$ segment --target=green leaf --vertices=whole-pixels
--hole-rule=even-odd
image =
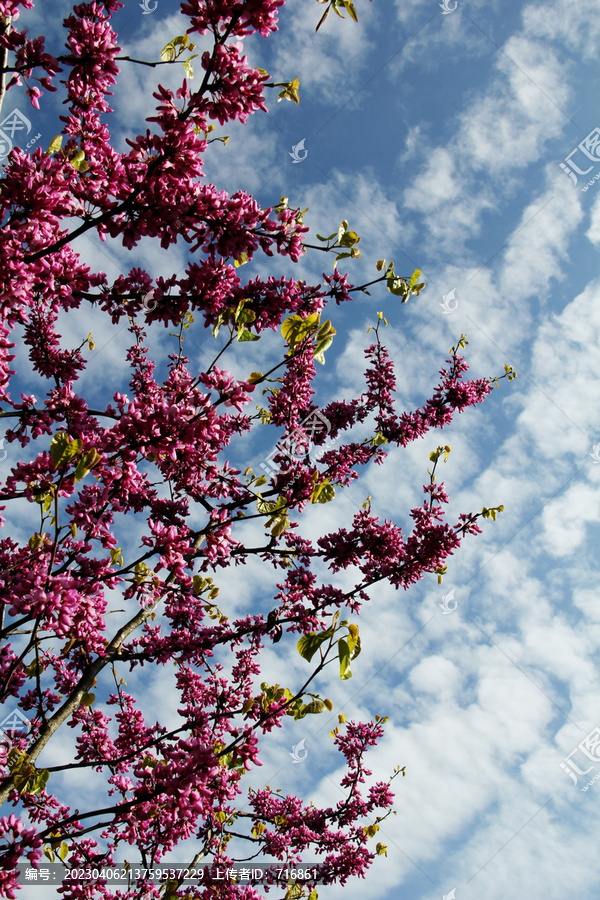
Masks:
[[[319,328],[317,334],[317,341],[321,341],[328,337],[332,337],[336,334],[336,330],[333,326],[330,320],[326,320]]]
[[[30,782],[35,771],[34,767],[30,765],[20,768],[18,773],[13,776],[13,783],[15,788],[21,793],[28,792]]]
[[[279,214],[280,213],[289,208],[289,198],[283,195],[282,196],[280,201],[277,205],[273,207],[273,211]]]
[[[290,526],[290,521],[287,515],[280,515],[276,520],[271,530],[271,534],[275,537],[279,536]]]
[[[275,502],[263,500],[260,496],[257,499],[257,509],[259,513],[264,514],[273,512],[276,509],[277,505]]]
[[[144,582],[150,570],[146,563],[142,562],[137,562],[134,568],[135,576],[135,583],[138,585]]]
[[[83,150],[79,150],[70,160],[70,161],[74,168],[79,172],[84,172],[88,170],[89,166],[85,159],[85,154]]]
[[[310,334],[318,322],[319,314],[312,314],[305,318],[295,314],[285,319],[282,324],[281,329],[283,338],[287,341],[290,347],[290,351],[309,334]]]
[[[29,679],[38,675],[43,671],[43,667],[39,663],[38,659],[34,659],[31,663],[23,666],[23,670]]]
[[[379,431],[370,441],[371,446],[375,448],[383,444],[387,443],[387,438],[382,434]]]
[[[308,714],[318,714],[322,712],[327,708],[325,704],[321,699],[317,698],[313,698],[311,702],[305,706],[305,712]]]
[[[80,705],[87,707],[91,707],[95,699],[95,694],[90,692],[86,692],[81,700]]]
[[[359,653],[355,653],[355,648],[360,644],[359,631],[358,626],[352,623],[348,625],[348,629],[349,633],[346,639],[353,659]]]
[[[351,252],[342,252],[337,255],[334,264],[334,269],[337,267],[337,263],[342,259],[346,258],[350,258],[354,256],[355,255]]]
[[[310,500],[311,503],[326,503],[332,501],[335,496],[335,487],[329,483],[329,479],[327,479],[320,484],[315,486],[313,489]]]
[[[30,781],[27,786],[29,793],[34,794],[42,793],[49,779],[49,770],[42,770],[37,770],[35,776]]]
[[[223,312],[220,312],[218,316],[217,321],[212,329],[212,333],[215,338],[218,336],[219,331],[222,324],[224,324],[225,318]]]
[[[295,78],[293,82],[288,82],[284,84],[284,90],[279,93],[278,102],[285,99],[292,101],[297,105],[299,104],[299,78]]]
[[[317,33],[319,29],[328,17],[331,6],[330,4],[326,9],[324,13],[318,23],[316,27],[316,31]]]
[[[44,534],[35,533],[29,540],[28,544],[29,548],[33,551],[37,550],[44,541]]]
[[[237,340],[239,342],[256,341],[260,340],[260,335],[254,334],[244,327],[240,327],[238,331]]]
[[[42,507],[44,515],[50,511],[55,495],[55,487],[53,483],[46,490],[42,490],[38,487],[33,487],[33,491],[34,501]]]
[[[175,37],[164,46],[160,54],[161,61],[166,62],[172,62],[178,54],[177,47],[183,49],[189,40],[188,35],[181,35]]]
[[[409,292],[408,286],[404,280],[396,276],[392,271],[387,279],[387,288],[392,294],[406,298]]]
[[[119,547],[116,548],[113,548],[110,552],[111,559],[113,563],[118,566],[123,566],[123,558],[122,549]]]
[[[60,150],[62,145],[62,135],[56,135],[52,140],[49,146],[46,152],[48,156]]]
[[[249,258],[248,254],[246,252],[242,252],[238,258],[234,260],[234,264],[235,268],[240,267],[248,262]]]
[[[332,325],[330,320],[327,321],[321,325],[317,333],[316,340],[316,345],[313,352],[314,359],[323,364],[325,363],[324,352],[330,347],[333,342],[333,338],[336,333],[336,329]]]
[[[413,273],[410,280],[409,287],[411,289],[412,289],[414,285],[418,282],[418,280],[421,275],[421,270],[417,269],[413,272]]]
[[[194,72],[193,65],[189,59],[183,62],[183,66],[186,76],[189,80],[193,80],[194,76]]]
[[[86,476],[91,470],[97,466],[101,459],[101,455],[93,448],[85,453],[83,457],[79,461],[75,473],[74,480],[77,482]]]
[[[358,22],[358,18],[357,15],[356,10],[351,0],[345,0],[344,4],[346,8],[352,19],[356,22]]]
[[[72,440],[65,432],[59,432],[52,438],[50,446],[50,454],[54,469],[56,469],[73,457],[76,453],[80,452],[82,445],[82,441],[78,439]]]
[[[340,638],[338,642],[338,653],[340,665],[340,676],[341,680],[346,680],[352,677],[352,673],[350,667],[351,653],[347,642],[344,638]]]
[[[29,762],[29,756],[24,752],[11,767],[13,774],[13,782],[16,789],[21,793],[38,794],[43,790],[49,778],[49,774],[48,770],[40,769],[36,769],[34,765]]]
[[[236,324],[248,324],[254,322],[256,319],[256,314],[250,309],[240,309],[238,313],[236,310],[236,319],[235,317]]]
[[[356,232],[352,231],[345,231],[341,237],[339,238],[340,246],[351,247],[360,241],[360,238]]]
[[[297,648],[300,655],[309,662],[322,644],[326,641],[330,639],[333,633],[333,629],[327,629],[329,630],[316,633],[312,632],[303,636],[297,643]]]

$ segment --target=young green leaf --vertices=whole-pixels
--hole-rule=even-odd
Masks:
[[[73,440],[64,432],[59,432],[51,439],[50,450],[50,456],[55,470],[65,463],[81,450],[82,442],[80,439]]]
[[[333,629],[329,629],[318,633],[313,632],[302,636],[297,643],[297,648],[300,655],[310,663],[314,655],[322,644],[326,641],[330,639],[333,633]]]
[[[242,327],[238,330],[237,341],[239,342],[256,341],[260,340],[260,335],[252,333],[247,328]]]
[[[293,82],[284,83],[284,90],[279,93],[278,102],[285,99],[292,101],[297,105],[299,105],[299,78],[295,78]]]
[[[305,706],[305,712],[309,714],[317,714],[323,712],[327,708],[325,703],[321,699],[313,698],[311,702]]]
[[[47,156],[57,152],[61,149],[62,143],[62,135],[56,135],[52,140],[46,152]]]
[[[413,273],[410,280],[409,287],[411,290],[416,283],[417,283],[419,278],[422,272],[418,269],[416,269]]]
[[[338,642],[338,653],[340,665],[340,676],[341,680],[346,680],[352,677],[352,673],[350,667],[351,653],[347,642],[344,638],[340,638]]]
[[[333,485],[329,484],[329,479],[325,479],[321,484],[317,485],[313,489],[310,500],[311,503],[326,503],[332,501],[335,496],[335,489]]]

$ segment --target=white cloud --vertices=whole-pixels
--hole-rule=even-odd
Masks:
[[[591,209],[589,226],[585,236],[597,247],[600,246],[600,194],[596,196]]]
[[[539,40],[554,41],[560,46],[566,46],[573,54],[581,54],[585,60],[596,58],[600,38],[600,25],[597,14],[597,7],[594,0],[557,0],[553,3],[531,4],[523,9],[523,21],[525,31],[532,34]]]

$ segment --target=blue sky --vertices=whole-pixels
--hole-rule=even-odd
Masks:
[[[404,594],[379,584],[359,617],[363,648],[350,682],[322,681],[317,688],[335,704],[332,715],[288,724],[264,744],[263,768],[254,770],[248,782],[296,791],[317,803],[336,803],[342,771],[328,735],[341,710],[349,719],[388,715],[387,734],[369,760],[375,781],[406,765],[406,778],[395,778],[397,814],[385,820],[376,838],[389,846],[362,881],[345,885],[345,898],[440,900],[448,894],[462,900],[597,898],[600,886],[596,862],[600,782],[582,791],[600,764],[576,748],[600,725],[598,538],[600,531],[600,275],[600,182],[574,184],[559,166],[600,123],[598,55],[600,30],[597,5],[589,0],[530,3],[462,0],[446,15],[435,0],[357,0],[358,24],[331,15],[317,35],[313,31],[323,8],[308,0],[291,0],[281,14],[279,35],[244,40],[250,60],[281,82],[300,77],[300,106],[268,97],[269,113],[221,130],[231,141],[211,144],[205,171],[220,189],[249,189],[263,205],[274,205],[283,194],[303,209],[312,232],[331,233],[344,217],[361,237],[362,257],[348,268],[355,284],[374,278],[377,258],[393,259],[402,275],[420,267],[428,287],[404,306],[383,288],[330,311],[338,333],[316,384],[319,404],[361,391],[367,329],[381,309],[390,323],[384,337],[397,366],[400,403],[411,410],[429,396],[448,349],[465,332],[473,377],[502,373],[504,362],[517,368],[518,380],[502,384],[483,405],[462,415],[445,431],[398,451],[326,506],[307,510],[301,529],[311,538],[347,523],[369,494],[375,511],[402,524],[420,499],[431,449],[448,442],[453,450],[441,474],[451,496],[450,515],[502,503],[506,511],[458,551],[441,586],[431,577]],[[65,341],[76,345],[92,330],[97,346],[81,384],[92,397],[107,398],[126,385],[126,331],[117,334],[94,313],[84,309],[64,323]],[[183,31],[176,2],[161,0],[150,15],[129,0],[117,20],[125,53],[154,60],[167,40]],[[179,246],[165,253],[148,241],[132,253],[85,237],[77,245],[90,264],[114,276],[139,264],[155,276],[184,269],[187,256]],[[176,73],[130,67],[114,98],[117,142],[142,129],[155,82],[177,85]],[[267,607],[274,575],[255,563],[220,576],[222,606],[230,615]],[[45,98],[38,114],[11,90],[1,115],[22,109],[44,147],[59,132],[60,97]],[[263,678],[293,686],[307,671],[291,639],[265,651]],[[314,252],[297,264],[257,257],[247,274],[291,274],[317,284],[333,261]],[[278,340],[263,339],[227,361],[239,376],[277,358]],[[143,706],[173,716],[169,678],[137,679]],[[275,444],[259,430],[233,447],[229,459],[259,467]],[[45,23],[40,8],[22,15],[31,32],[46,31],[52,49],[65,2],[54,2]],[[190,356],[200,364],[210,358],[214,339],[199,327],[190,333]],[[69,759],[71,735],[57,736],[44,753],[47,766]],[[591,772],[574,783],[560,766],[574,750],[573,763]],[[593,178],[600,164],[579,152],[570,158]],[[165,355],[170,345],[163,328],[151,336],[157,354]],[[307,758],[294,765],[289,751],[303,738]],[[302,140],[308,156],[295,165],[289,153]],[[456,608],[446,615],[439,603],[453,589]],[[27,510],[12,532],[28,540]],[[445,313],[442,298],[453,290],[457,307]],[[34,390],[22,352],[23,384]],[[326,888],[319,896],[337,898],[342,888]],[[341,588],[352,583],[350,572],[337,575]]]

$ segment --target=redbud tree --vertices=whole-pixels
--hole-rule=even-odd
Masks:
[[[368,501],[343,527],[310,541],[299,532],[303,510],[330,502],[370,464],[384,464],[387,448],[405,446],[485,398],[498,378],[465,379],[464,335],[451,350],[429,399],[412,412],[396,409],[394,365],[380,337],[384,319],[379,312],[366,350],[363,392],[317,406],[314,376],[335,336],[335,308],[370,286],[352,286],[338,264],[357,256],[359,236],[346,223],[311,245],[300,209],[286,201],[264,209],[244,190],[230,195],[203,177],[204,156],[220,147],[210,136],[215,127],[266,110],[265,94],[280,87],[279,98],[298,101],[298,81],[276,82],[242,55],[240,40],[276,33],[280,0],[183,0],[180,11],[188,27],[148,61],[122,57],[114,20],[120,0],[77,3],[64,23],[66,53],[19,29],[19,12],[33,8],[33,0],[0,0],[1,97],[20,83],[35,108],[52,90],[64,93],[65,108],[50,146],[26,153],[15,147],[6,158],[0,183],[0,410],[10,457],[0,470],[0,509],[13,513],[14,537],[0,516],[0,699],[4,711],[18,711],[27,727],[5,728],[0,759],[0,897],[16,897],[18,863],[37,868],[49,860],[64,866],[64,898],[212,897],[308,896],[364,873],[384,847],[373,838],[393,805],[392,778],[367,785],[366,751],[384,734],[385,717],[363,722],[339,720],[332,737],[346,768],[338,805],[320,808],[280,789],[245,787],[244,776],[260,762],[261,746],[282,723],[332,709],[322,672],[331,661],[344,681],[361,646],[357,620],[370,586],[384,580],[403,591],[429,573],[441,574],[465,535],[478,533],[480,516],[494,518],[499,507],[445,521],[446,492],[434,473],[450,447],[434,449],[421,506],[399,515],[401,524],[379,518]],[[129,334],[127,394],[105,373],[106,403],[92,407],[78,386],[94,345],[91,334],[73,347],[60,335],[58,318],[86,307]],[[159,84],[145,134],[129,134],[125,151],[111,143],[111,90],[129,65],[179,66],[181,86],[174,92]],[[277,592],[259,609],[232,619],[218,574],[253,560],[277,574]],[[258,856],[293,864],[318,860],[318,869],[302,884],[210,881],[217,869]],[[172,673],[177,728],[143,715],[125,681],[133,670],[148,678],[151,668]],[[100,870],[124,862],[152,869],[176,849],[189,866],[206,865],[204,881],[183,882],[177,873],[165,884],[144,876],[116,886]],[[89,264],[73,242],[86,233],[131,252],[131,268],[113,281]],[[157,279],[135,263],[141,238],[187,249],[185,271]],[[262,429],[275,453],[268,475],[230,464],[226,449]],[[301,683],[274,686],[261,679],[261,650],[303,656],[307,674]],[[306,252],[336,257],[320,285],[276,275],[276,254],[295,264]],[[251,342],[278,339],[278,362],[238,380],[227,367]],[[400,275],[382,259],[371,291],[388,291],[403,303],[423,289],[419,271]],[[101,778],[105,802],[90,805],[82,791],[74,810],[55,787],[59,774]],[[185,340],[193,325],[214,348],[204,372],[189,364]],[[77,751],[63,766],[44,765],[45,748],[67,728]],[[36,394],[20,393],[12,352],[18,340],[27,354]],[[167,327],[178,339],[169,359],[150,359],[149,334]],[[261,256],[272,260],[273,275],[244,279],[243,264]],[[261,528],[258,546],[240,539],[250,519]],[[338,573],[349,568],[359,574],[352,590],[341,589]],[[38,528],[24,541],[18,527],[34,510]],[[350,1],[330,3],[326,10],[357,16]],[[94,880],[70,880],[69,873],[94,865]],[[210,48],[194,54],[194,40]]]

